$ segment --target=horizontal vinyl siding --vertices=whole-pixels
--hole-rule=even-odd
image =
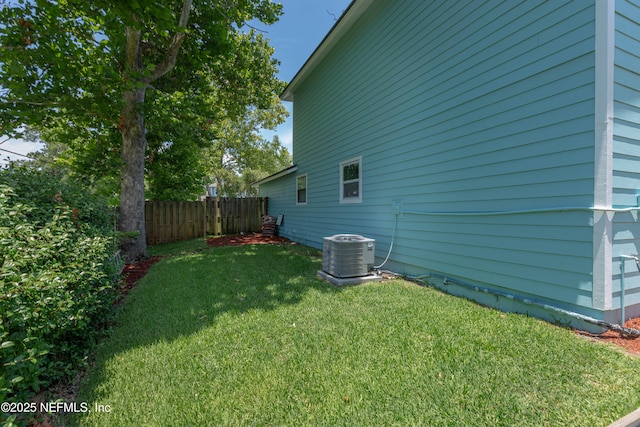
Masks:
[[[293,209],[291,215],[307,232],[308,242],[320,247],[322,237],[338,233],[356,233],[376,238],[377,258],[384,259],[393,233],[395,205],[404,211],[429,212],[507,211],[565,206],[589,206],[593,205],[594,135],[594,7],[590,2],[530,1],[521,2],[415,1],[376,1],[294,94],[294,156],[300,173],[309,173],[308,206]],[[434,271],[531,295],[569,307],[591,306],[592,241],[592,215],[588,212],[554,212],[545,214],[472,217],[403,214],[398,218],[395,244],[389,265],[402,272],[415,273]],[[362,155],[363,203],[346,206],[339,204],[339,161]]]
[[[613,202],[615,206],[622,207],[637,206],[640,189],[640,0],[617,0],[616,5],[616,17],[614,85],[614,147],[613,170]],[[640,254],[640,228],[637,212],[615,214],[613,227],[614,237],[613,258],[614,266],[614,293],[613,308],[620,307],[620,284],[619,255]],[[625,271],[626,305],[640,304],[640,275],[634,261],[625,261]]]
[[[314,231],[309,229],[309,224],[305,217],[307,205],[296,205],[296,178],[305,173],[298,170],[296,173],[289,174],[259,186],[259,197],[268,197],[268,214],[276,217],[281,214],[284,215],[282,224],[278,229],[279,235],[295,241],[313,246],[318,246],[313,243],[322,238]],[[313,183],[312,178],[307,175],[307,200],[309,203],[309,189],[313,187]]]
[[[295,199],[295,193],[296,189],[295,184],[296,173],[292,173],[260,185],[259,188],[259,197],[268,197],[268,215],[275,216],[289,212],[296,206]],[[284,224],[286,225],[288,219],[285,215]],[[284,237],[289,237],[288,235]]]

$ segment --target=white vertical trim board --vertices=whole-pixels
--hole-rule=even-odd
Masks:
[[[595,148],[594,171],[594,208],[608,208],[612,207],[613,151],[613,91],[614,69],[615,29],[615,0],[596,0],[595,7],[596,18],[595,39]],[[612,222],[613,212],[594,211],[593,236],[593,307],[602,310],[612,310]]]

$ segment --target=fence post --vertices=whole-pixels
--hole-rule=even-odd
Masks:
[[[215,198],[214,201],[214,207],[215,221],[214,225],[216,234],[218,236],[222,234],[222,225],[221,204],[221,199],[219,198]]]
[[[202,201],[202,224],[201,222],[202,228],[202,235],[206,240],[207,234],[207,213],[206,202],[207,198],[205,197]]]

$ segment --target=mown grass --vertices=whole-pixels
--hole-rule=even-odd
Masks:
[[[155,265],[130,294],[111,336],[101,345],[78,398],[94,410],[96,404],[109,408],[109,412],[91,412],[65,421],[72,424],[97,426],[224,425],[442,425],[507,426],[522,425],[603,426],[640,406],[640,359],[578,337],[572,332],[526,316],[506,314],[399,279],[338,289],[315,278],[321,261],[319,252],[302,246],[252,246],[209,249],[190,242],[165,248],[174,254]]]

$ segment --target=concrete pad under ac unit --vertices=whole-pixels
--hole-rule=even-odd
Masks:
[[[371,274],[363,276],[340,278],[336,277],[322,270],[318,270],[317,274],[320,279],[327,281],[332,284],[337,286],[341,286],[354,284],[358,284],[377,281],[382,281],[382,276],[375,274]]]

